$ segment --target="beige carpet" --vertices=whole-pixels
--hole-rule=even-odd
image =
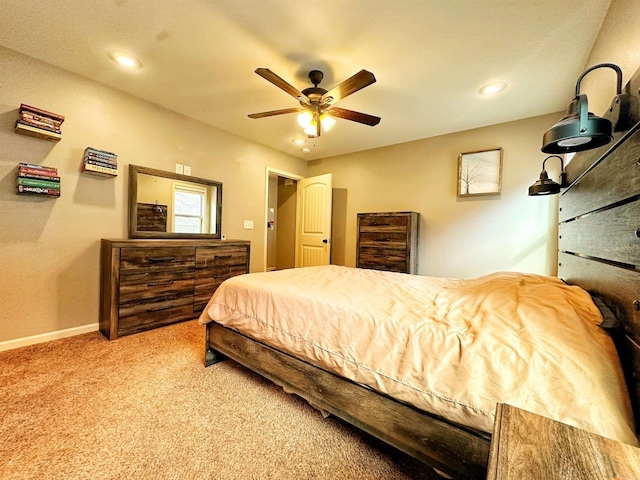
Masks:
[[[204,330],[195,320],[126,337],[110,342],[96,332],[0,353],[0,475],[2,479],[283,479],[437,479],[433,470],[333,417],[325,419],[302,399],[285,393],[278,387],[231,361],[226,361],[207,368],[203,368]]]

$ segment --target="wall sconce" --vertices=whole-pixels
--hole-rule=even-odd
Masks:
[[[613,132],[626,114],[629,100],[627,94],[622,94],[622,71],[617,65],[608,63],[593,65],[579,76],[576,86],[576,95],[569,105],[566,115],[543,135],[542,152],[547,153],[558,154],[588,150],[607,144],[613,139]],[[590,72],[596,69],[605,67],[613,69],[617,75],[617,94],[614,99],[609,110],[611,120],[599,117],[588,111],[588,102],[586,94],[580,94],[580,82]]]
[[[566,187],[566,173],[564,169],[564,163],[562,157],[555,155],[551,155],[544,159],[542,166],[542,169],[539,180],[529,187],[528,195],[531,196],[555,194],[559,193],[561,188]],[[559,184],[548,178],[548,175],[545,169],[545,163],[550,158],[556,158],[560,159],[561,165],[560,184]]]

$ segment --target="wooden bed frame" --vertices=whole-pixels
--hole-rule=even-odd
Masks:
[[[614,140],[605,147],[577,154],[566,168],[569,185],[561,194],[559,213],[559,277],[571,284],[577,285],[599,296],[616,315],[621,327],[612,333],[618,349],[628,385],[636,419],[640,419],[640,127],[639,119],[640,70],[626,86],[625,92],[631,96],[628,130],[614,133]],[[234,360],[321,408],[369,433],[430,466],[457,478],[485,478],[491,435],[456,425],[328,372],[212,322],[207,325],[205,362],[207,366],[227,357]]]

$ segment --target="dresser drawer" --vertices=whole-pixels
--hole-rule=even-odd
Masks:
[[[120,275],[126,275],[167,270],[177,271],[193,269],[195,265],[195,248],[191,247],[151,247],[149,248],[122,248],[120,260]]]
[[[364,247],[360,249],[358,259],[358,267],[364,268],[393,271],[396,272],[407,272],[407,254],[406,249],[380,248],[368,248]]]
[[[359,242],[361,247],[391,248],[402,249],[407,247],[407,241],[406,234],[402,233],[388,232],[361,232]]]
[[[243,266],[247,264],[248,257],[246,248],[231,247],[221,248],[213,248],[201,247],[196,249],[196,269],[199,269],[215,267],[226,267],[239,265]]]
[[[360,216],[359,227],[361,232],[406,232],[410,218],[406,216]]]
[[[194,304],[194,311],[202,311],[211,297],[220,284],[229,278],[247,273],[246,265],[240,265],[228,266],[213,268],[201,269],[196,272]]]
[[[179,294],[189,294],[193,293],[195,276],[193,271],[171,271],[125,275],[121,277],[119,295],[119,301],[120,305],[130,302],[142,299],[149,299],[174,295]]]
[[[177,295],[145,300],[120,306],[119,313],[118,335],[123,335],[142,331],[159,326],[166,325],[185,319],[193,318],[193,294],[188,295]]]

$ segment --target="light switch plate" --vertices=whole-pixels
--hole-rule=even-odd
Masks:
[[[178,174],[183,174],[183,165],[181,164],[176,164],[176,168],[175,166],[176,172]]]
[[[190,166],[184,165],[184,175],[191,175],[191,168]]]
[[[244,229],[253,229],[254,227],[254,222],[251,220],[244,220]]]

